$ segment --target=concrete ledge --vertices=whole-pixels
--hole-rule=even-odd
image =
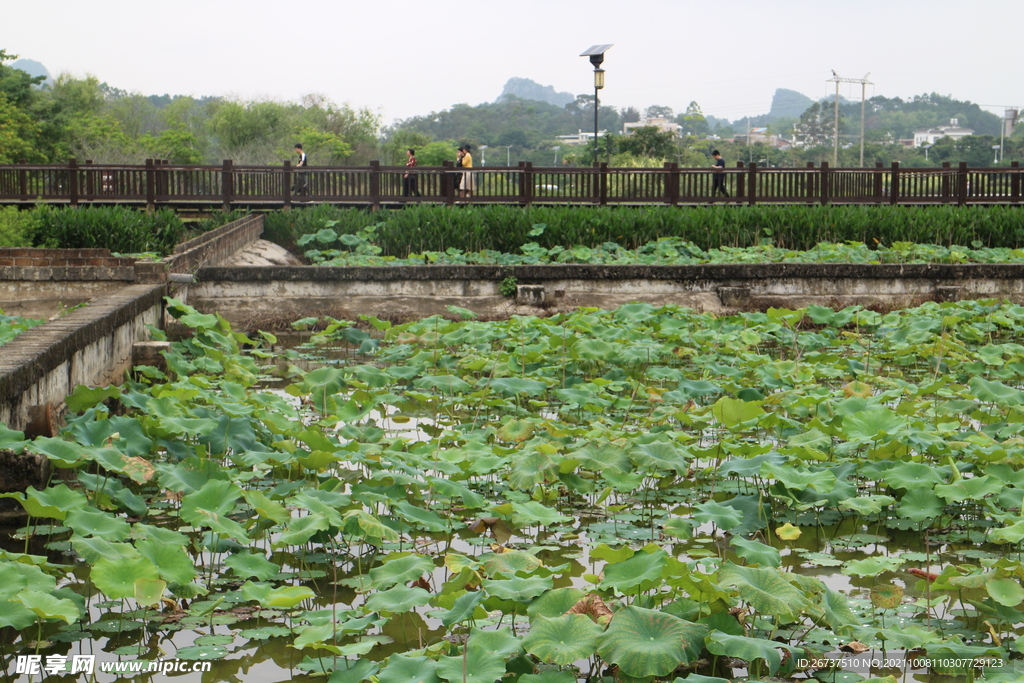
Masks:
[[[145,323],[159,325],[162,319],[162,298],[166,292],[164,286],[130,285],[113,294],[92,301],[88,306],[74,310],[64,317],[26,331],[3,346],[0,358],[0,421],[15,429],[23,429],[29,418],[30,407],[50,403],[60,403],[77,384],[106,384],[118,378],[131,358],[131,344],[145,337]]]
[[[921,278],[945,280],[1024,278],[1024,264],[887,264],[881,265],[838,263],[770,263],[760,264],[676,265],[591,265],[573,264],[500,266],[466,265],[381,266],[375,267],[204,267],[197,272],[202,281],[283,281],[308,282],[344,280],[353,281],[439,280],[487,280],[514,277],[523,284],[552,280],[576,279],[587,280],[759,280],[779,278],[827,278],[888,279]]]
[[[533,266],[278,267],[209,267],[198,270],[198,282],[190,287],[190,302],[200,310],[219,313],[233,323],[248,327],[291,317],[370,314],[393,320],[444,314],[449,304],[467,308],[488,319],[516,314],[544,314],[580,306],[611,308],[637,301],[658,305],[675,304],[713,312],[766,309],[770,307],[797,308],[811,304],[838,307],[856,304],[879,309],[907,307],[930,301],[995,298],[1024,302],[1024,265],[996,265],[895,264],[889,265],[776,263],[752,264],[650,266],[541,265]],[[501,297],[498,284],[510,276],[517,281],[516,298]]]

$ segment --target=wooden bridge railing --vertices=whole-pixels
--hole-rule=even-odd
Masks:
[[[311,202],[378,206],[408,203],[514,203],[609,204],[804,203],[841,204],[996,204],[1022,202],[1024,171],[1016,161],[1004,168],[969,168],[963,162],[956,167],[907,168],[877,164],[874,168],[830,168],[827,163],[805,168],[765,168],[741,162],[724,172],[729,198],[711,196],[713,173],[704,168],[681,168],[671,162],[662,168],[610,168],[606,164],[581,168],[542,168],[523,161],[514,167],[473,168],[476,187],[471,197],[461,197],[457,187],[458,170],[449,163],[439,167],[416,167],[418,196],[403,197],[404,166],[327,167],[292,168],[287,161],[283,166],[236,166],[228,159],[220,166],[180,166],[152,160],[138,166],[69,163],[60,165],[0,165],[0,204],[62,203],[67,204],[131,204],[180,207],[285,206]]]

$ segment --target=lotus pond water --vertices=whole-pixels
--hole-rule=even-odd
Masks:
[[[305,363],[308,350],[278,350],[275,336],[236,333],[222,320],[171,300],[169,308],[194,334],[171,345],[165,369],[139,366],[125,386],[74,390],[64,433],[35,441],[0,426],[0,448],[41,453],[63,474],[44,489],[13,495],[31,517],[1,551],[0,617],[6,680],[20,680],[10,663],[18,654],[207,660],[213,669],[180,680],[433,683],[792,680],[853,681],[1020,680],[1024,474],[1024,307],[991,301],[947,303],[894,312],[816,307],[716,317],[680,308],[645,305],[480,323],[463,309],[398,326],[379,320],[331,321],[311,345],[349,349],[317,368]]]

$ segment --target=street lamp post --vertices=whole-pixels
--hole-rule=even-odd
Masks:
[[[552,148],[554,152],[554,161],[553,163],[556,168],[558,164],[558,151],[560,150],[560,146],[555,146]]]
[[[485,166],[486,165],[485,154],[485,150],[489,147],[486,145],[482,145],[478,148],[481,150],[481,166]]]
[[[511,166],[510,161],[510,150],[513,145],[508,145],[506,146],[507,152],[507,164],[505,164],[509,167]]]
[[[594,86],[595,90],[594,107],[594,145],[593,162],[596,166],[598,162],[598,126],[599,104],[599,91],[605,87],[604,70],[600,68],[604,58],[604,53],[613,46],[610,44],[602,44],[600,45],[593,45],[579,56],[587,56],[594,67]]]
[[[998,164],[1000,160],[999,158],[1000,146],[1001,145],[993,145],[992,148],[994,151],[994,164]]]

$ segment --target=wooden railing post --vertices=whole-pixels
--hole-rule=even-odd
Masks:
[[[145,159],[145,192],[146,208],[147,212],[153,212],[155,200],[155,167],[153,159]]]
[[[757,184],[757,162],[751,162],[749,166],[748,175],[749,180],[748,181],[747,193],[748,197],[748,204],[752,206],[756,204]]]
[[[890,194],[889,201],[892,206],[898,204],[901,193],[900,182],[900,167],[899,162],[894,161],[891,165],[890,178]]]
[[[442,195],[445,199],[445,203],[449,205],[453,205],[455,197],[456,191],[455,184],[454,163],[450,160],[446,160],[442,162],[443,170],[441,180],[441,189]]]
[[[1011,169],[1010,188],[1011,201],[1015,203],[1019,202],[1021,197],[1021,180],[1020,165],[1019,161],[1012,161],[1010,165]]]
[[[68,160],[68,183],[69,187],[68,191],[69,195],[69,202],[71,206],[77,206],[79,201],[78,184],[78,167],[76,159],[72,158]]]
[[[95,198],[94,173],[91,169],[85,169],[85,196],[87,200],[91,200]],[[92,166],[93,161],[88,159],[84,162],[84,166]]]
[[[226,212],[230,211],[234,192],[233,164],[231,159],[223,160],[221,175],[222,195],[222,210]]]
[[[369,182],[371,199],[371,210],[375,211],[379,210],[381,205],[380,188],[380,181],[381,177],[380,172],[380,164],[379,160],[372,160],[369,162],[370,172]]]
[[[957,202],[960,207],[966,205],[968,196],[968,183],[967,162],[960,162],[959,164],[957,180],[958,180],[958,197]]]
[[[827,161],[822,161],[820,169],[820,202],[823,206],[829,204],[831,197],[831,180],[829,172],[829,165]]]
[[[736,173],[737,183],[735,191],[735,197],[740,198],[746,196],[746,173]],[[743,161],[737,161],[737,169],[744,169],[745,165]]]
[[[874,195],[876,199],[876,203],[880,204],[883,203],[884,192],[883,185],[883,170],[884,166],[882,162],[875,162],[874,183]]]
[[[283,202],[283,206],[286,210],[290,210],[292,201],[291,191],[293,183],[293,177],[290,160],[283,161],[282,176],[282,187],[281,189]]]
[[[674,206],[678,204],[680,192],[680,183],[679,166],[677,162],[666,162],[664,166],[665,168],[665,186],[667,202]]]
[[[18,173],[19,181],[19,192],[21,201],[28,201],[29,197],[28,192],[27,173],[25,169],[21,168]],[[24,165],[28,162],[23,159],[19,161],[19,165]]]
[[[519,161],[518,164],[520,175],[520,204],[524,206],[528,206],[532,203],[534,192],[534,178],[532,162]]]

